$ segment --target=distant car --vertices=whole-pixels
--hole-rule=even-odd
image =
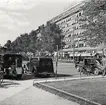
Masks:
[[[54,74],[53,62],[52,58],[42,57],[38,57],[34,58],[31,58],[30,61],[29,65],[31,66],[29,66],[31,71],[32,71],[32,74],[33,72],[35,76],[44,75],[48,77],[49,76],[53,74]]]

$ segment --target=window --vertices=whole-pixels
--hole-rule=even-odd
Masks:
[[[73,22],[72,25],[76,24],[77,23]]]
[[[83,44],[79,44],[79,47],[83,47],[85,45]]]
[[[69,25],[70,24],[67,24],[67,28]]]
[[[71,18],[69,18],[65,21],[67,22],[71,20]]]
[[[71,34],[68,36],[71,37]]]
[[[78,18],[78,15],[77,16]]]
[[[79,16],[81,16],[81,13],[79,13]]]

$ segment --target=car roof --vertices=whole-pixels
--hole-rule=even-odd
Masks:
[[[0,54],[2,56],[15,56],[20,57],[18,56],[22,57],[22,55],[21,54],[13,53],[3,53],[5,54]]]

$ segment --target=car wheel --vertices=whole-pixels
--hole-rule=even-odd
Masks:
[[[34,69],[34,73],[33,71],[35,77],[38,76],[37,69]]]
[[[47,74],[47,77],[50,77],[50,74]]]
[[[79,73],[80,71],[80,67],[78,65],[76,68]]]
[[[99,70],[97,69],[95,69],[94,72],[95,75],[98,75],[99,74]]]
[[[102,75],[105,76],[106,74],[106,70],[103,70],[103,71]]]
[[[18,75],[17,74],[17,79],[21,79],[22,78],[22,74]]]

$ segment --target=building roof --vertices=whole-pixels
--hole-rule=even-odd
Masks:
[[[68,17],[71,15],[75,14],[75,13],[79,12],[80,8],[83,4],[84,3],[79,3],[81,4],[78,4],[73,7],[72,7],[69,9],[65,11],[59,15],[48,21],[52,23],[53,21],[55,23]]]

